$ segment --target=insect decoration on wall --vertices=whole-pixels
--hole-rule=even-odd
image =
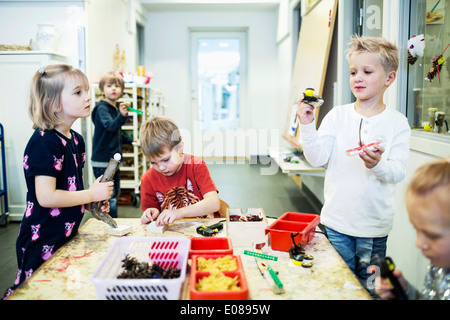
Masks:
[[[440,73],[442,69],[443,63],[445,62],[445,58],[443,55],[444,53],[450,45],[449,43],[445,49],[439,56],[435,56],[432,61],[432,66],[429,71],[426,79],[431,82],[437,74],[439,80],[439,84],[441,83],[440,80]]]
[[[294,264],[294,265],[299,266],[301,265],[302,267],[307,268],[312,267],[313,264],[312,261],[315,258],[311,255],[306,253],[304,249],[305,245],[301,244],[297,244],[295,241],[295,237],[300,234],[298,233],[295,234],[291,233],[291,237],[293,244],[290,248],[289,251],[289,255],[292,260]]]
[[[423,34],[416,36],[414,36],[408,40],[408,56],[407,60],[408,64],[413,65],[414,65],[420,56],[421,58],[424,54],[425,43],[425,39]]]

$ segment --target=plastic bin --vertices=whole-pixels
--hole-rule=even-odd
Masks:
[[[191,241],[189,254],[189,258],[192,258],[193,255],[222,255],[233,254],[233,249],[231,239],[223,237],[195,237],[190,239]]]
[[[294,237],[296,243],[305,245],[313,238],[316,228],[320,222],[320,217],[314,214],[290,212],[286,212],[269,226],[265,231],[266,234],[269,233],[270,245],[273,250],[284,251],[289,251],[289,248],[293,245],[291,235],[291,233],[295,234],[300,233]]]
[[[189,251],[190,239],[181,237],[125,237],[117,239],[91,277],[91,281],[94,283],[98,299],[104,300],[175,300],[180,298],[180,294],[181,288],[186,276],[186,269]],[[117,275],[123,270],[122,265],[122,261],[127,254],[143,262],[147,262],[152,261],[164,268],[173,267],[181,270],[179,278],[171,279],[117,279]]]
[[[238,269],[235,271],[221,271],[225,276],[233,278],[237,276],[239,281],[240,290],[234,291],[200,291],[196,289],[197,281],[201,279],[210,275],[210,272],[204,271],[197,271],[197,258],[202,257],[208,259],[222,257],[227,255],[217,256],[219,255],[201,256],[193,255],[192,260],[190,278],[190,299],[193,300],[247,300],[249,292],[247,283],[242,262],[240,256],[232,255],[233,258],[236,258],[237,262]]]

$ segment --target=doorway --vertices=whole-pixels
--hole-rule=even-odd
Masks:
[[[235,140],[235,133],[245,129],[245,87],[246,35],[245,31],[223,32],[191,31],[191,88],[192,116],[192,127],[201,134],[203,143],[202,150],[202,156],[211,158],[236,157],[242,157],[242,150],[236,150],[235,145],[230,139]]]

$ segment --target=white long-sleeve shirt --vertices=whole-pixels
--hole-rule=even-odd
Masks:
[[[387,108],[380,114],[367,118],[356,112],[354,103],[346,105],[334,107],[324,118],[318,130],[316,130],[314,121],[308,125],[300,125],[300,139],[305,157],[310,164],[315,167],[322,166],[328,163],[324,185],[324,203],[321,213],[321,223],[334,230],[347,235],[361,237],[382,237],[388,235],[392,227],[394,212],[394,197],[396,185],[404,178],[407,168],[411,130],[405,116],[395,110]],[[348,156],[345,151],[358,147],[359,139],[359,130],[362,118],[361,137],[363,144],[380,141],[385,149],[380,161],[374,168],[368,170],[358,155]]]

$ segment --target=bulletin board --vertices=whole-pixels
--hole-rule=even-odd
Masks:
[[[298,120],[295,113],[298,101],[302,94],[306,88],[314,88],[316,93],[322,96],[324,87],[326,73],[336,16],[338,0],[317,0],[308,8],[303,16],[300,30],[291,88],[285,129],[282,137],[296,147],[301,147],[299,140],[300,134],[298,127]],[[319,109],[316,113],[316,120],[318,117]]]

